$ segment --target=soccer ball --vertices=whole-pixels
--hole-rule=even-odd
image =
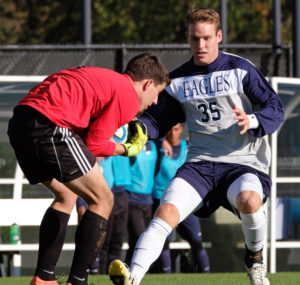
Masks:
[[[127,142],[129,132],[128,131],[128,124],[124,124],[126,125],[121,126],[115,133],[113,136],[113,140],[114,142],[119,144],[126,143],[126,140]]]

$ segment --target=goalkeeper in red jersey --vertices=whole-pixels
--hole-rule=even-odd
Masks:
[[[89,207],[81,219],[75,235],[75,253],[66,285],[88,285],[88,269],[93,262],[105,239],[107,222],[113,205],[113,195],[106,183],[95,157],[118,155],[133,156],[139,152],[147,140],[146,130],[140,124],[135,124],[136,132],[124,145],[113,143],[110,139],[119,127],[131,121],[137,114],[141,113],[151,105],[157,103],[158,95],[170,82],[168,72],[161,62],[155,55],[147,53],[136,56],[128,64],[123,75],[108,69],[93,67],[80,67],[72,68],[50,75],[43,82],[32,89],[17,105],[14,109],[14,114],[9,123],[8,134],[18,161],[26,177],[31,184],[43,183],[54,195],[54,201],[47,210],[41,222],[37,267],[30,285],[58,285],[55,276],[55,268],[64,243],[69,217],[78,196],[82,197]]]

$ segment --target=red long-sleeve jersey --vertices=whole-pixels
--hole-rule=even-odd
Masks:
[[[18,105],[29,105],[44,115],[58,126],[65,127],[73,130],[80,134],[85,140],[87,146],[95,156],[109,156],[113,154],[115,150],[115,144],[109,141],[118,128],[132,120],[137,113],[140,105],[138,95],[128,75],[124,74],[120,74],[111,70],[97,67],[79,67],[65,70],[51,75],[45,79],[42,83],[31,89],[27,96],[21,99]]]

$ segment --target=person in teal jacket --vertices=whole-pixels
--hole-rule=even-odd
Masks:
[[[108,221],[107,230],[107,235],[99,256],[100,260],[99,273],[102,274],[107,274],[109,264],[116,259],[121,259],[122,250],[122,246],[125,240],[126,236],[127,229],[128,211],[128,197],[125,188],[130,185],[131,177],[130,166],[130,162],[128,157],[118,156],[113,156],[112,159],[112,171],[114,179],[113,185],[111,189],[114,195],[114,205],[110,216]]]
[[[129,248],[126,255],[126,262],[130,261],[133,254],[134,247],[140,235],[147,227],[152,217],[152,206],[153,202],[152,193],[157,156],[157,152],[155,144],[153,141],[148,141],[140,153],[136,156],[130,158],[131,183],[126,188],[128,196],[129,202],[128,225],[128,240]]]

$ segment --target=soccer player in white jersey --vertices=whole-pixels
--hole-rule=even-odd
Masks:
[[[263,205],[270,193],[271,182],[268,173],[270,161],[270,151],[266,136],[276,130],[283,121],[284,117],[283,105],[279,97],[270,86],[259,70],[250,62],[238,56],[220,51],[219,44],[222,40],[219,15],[216,11],[206,8],[193,8],[186,16],[187,36],[193,57],[171,73],[171,83],[159,97],[158,104],[144,113],[141,119],[147,127],[149,138],[154,139],[162,136],[174,125],[179,122],[185,122],[189,132],[189,148],[186,160],[164,192],[157,213],[137,243],[131,263],[130,270],[119,260],[113,261],[108,271],[114,284],[139,284],[152,263],[159,257],[166,238],[172,230],[192,212],[200,217],[207,217],[221,206],[231,211],[240,218],[245,239],[245,267],[252,285],[268,285],[269,281],[266,275],[262,255],[267,225]]]

